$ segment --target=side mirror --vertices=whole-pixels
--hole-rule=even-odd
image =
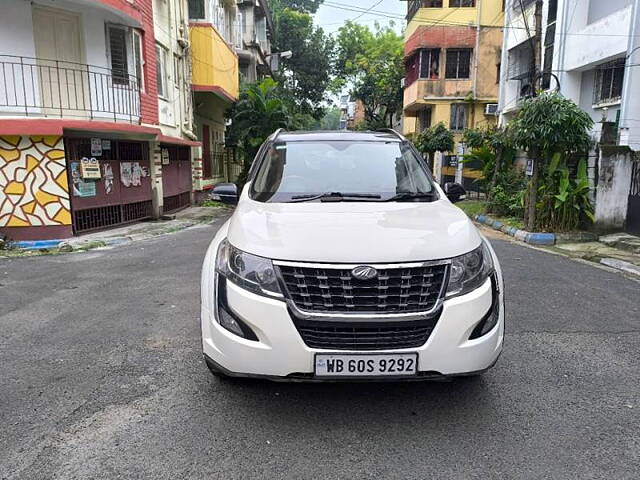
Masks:
[[[463,186],[458,183],[452,182],[447,182],[444,186],[444,190],[448,199],[453,203],[455,203],[466,198],[466,191]]]
[[[238,203],[238,190],[236,184],[232,183],[222,183],[214,186],[210,194],[210,200],[218,201],[225,204],[234,205]]]

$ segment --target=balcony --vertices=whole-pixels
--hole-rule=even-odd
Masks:
[[[430,100],[463,99],[472,94],[473,90],[472,79],[418,79],[405,88],[404,93],[404,102],[405,110],[411,110],[414,105],[419,107],[419,104],[429,103]]]
[[[0,55],[0,116],[21,116],[47,118],[71,118],[140,123],[140,87],[137,77],[98,66],[61,61],[17,56]]]
[[[234,50],[217,31],[213,25],[206,23],[190,23],[190,36],[192,47],[192,58],[193,66],[192,79],[193,91],[199,91],[212,92],[228,102],[235,102],[239,96],[239,79],[238,58]]]

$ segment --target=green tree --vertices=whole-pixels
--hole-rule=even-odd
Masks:
[[[372,129],[392,126],[394,116],[402,111],[403,96],[401,81],[404,76],[403,54],[404,48],[403,36],[397,34],[391,27],[380,27],[377,23],[373,31],[368,27],[348,21],[339,31],[336,40],[336,53],[335,70],[336,78],[332,84],[335,91],[345,88],[350,88],[352,97],[363,102],[366,126]]]
[[[466,129],[463,134],[463,141],[472,151],[471,155],[473,155],[479,150],[484,160],[479,162],[483,165],[483,177],[485,182],[488,199],[491,202],[493,194],[498,182],[503,179],[512,177],[499,174],[511,168],[516,152],[513,146],[513,141],[508,130],[494,126],[487,128]],[[487,156],[489,153],[493,156],[493,160],[489,162]]]
[[[529,230],[534,230],[537,226],[538,191],[540,190],[540,181],[547,169],[550,160],[557,155],[564,156],[574,153],[582,153],[588,151],[592,143],[589,132],[593,124],[591,117],[573,102],[557,93],[553,92],[525,100],[513,121],[508,125],[515,146],[528,152],[529,157],[533,159],[533,172],[529,182],[526,200],[526,225]]]
[[[332,107],[327,109],[323,117],[319,120],[315,120],[304,127],[310,130],[335,130],[339,129],[340,125],[340,120],[342,112],[338,107]]]
[[[273,73],[282,86],[282,91],[285,96],[285,100],[296,110],[303,114],[307,114],[316,119],[322,118],[324,111],[322,107],[329,86],[332,69],[334,43],[332,37],[325,34],[321,28],[314,26],[311,14],[291,8],[284,8],[274,10],[275,36],[273,43],[273,50],[278,52],[292,51],[291,58],[281,59],[279,70]]]
[[[453,150],[454,146],[454,137],[452,132],[447,128],[443,122],[441,122],[431,127],[426,129],[417,135],[414,142],[417,149],[428,156],[430,165],[433,165],[433,154],[437,151],[444,152]]]
[[[243,152],[244,162],[244,167],[238,183],[243,183],[249,168],[260,146],[266,139],[270,135],[279,128],[291,128],[292,117],[281,97],[277,83],[272,78],[268,78],[259,83],[243,85],[239,100],[228,114],[232,122],[227,134],[227,143],[239,146]]]

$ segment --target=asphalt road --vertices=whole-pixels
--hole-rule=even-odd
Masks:
[[[497,366],[480,379],[444,383],[378,384],[277,384],[251,381],[221,382],[210,375],[201,359],[198,317],[199,274],[204,250],[216,227],[208,226],[109,250],[51,257],[0,259],[0,479],[218,478],[223,479],[470,479],[637,479],[640,475],[640,284],[613,273],[502,240],[493,240],[505,270],[508,318],[506,349]]]

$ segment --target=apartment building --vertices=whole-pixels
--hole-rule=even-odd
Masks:
[[[177,43],[180,26],[164,16],[154,16],[154,10],[179,13],[180,0],[5,0],[0,18],[0,193],[0,233],[14,240],[64,238],[76,234],[161,215],[165,211],[163,190],[170,191],[172,176],[162,177],[161,147],[186,147],[186,153],[194,143],[177,123],[185,121],[174,109],[163,110],[164,100],[188,103],[187,95],[178,89],[165,98],[162,91],[165,72],[168,87],[170,66],[158,54],[155,31],[175,31],[168,47],[172,55],[180,54]]]
[[[239,97],[239,62],[236,48],[240,43],[240,21],[238,8],[234,0],[188,0],[189,13],[192,67],[192,88],[194,95],[195,132],[202,145],[196,152],[194,163],[194,191],[205,192],[216,183],[223,181],[228,177],[228,167],[225,158],[225,113]]]
[[[542,33],[542,58],[540,68],[544,73],[532,78],[531,69],[532,44],[527,33],[527,28],[533,37],[536,31],[535,16],[535,0],[511,0],[506,10],[503,61],[505,67],[501,90],[500,112],[503,121],[508,121],[518,109],[520,101],[530,95],[533,88],[538,90],[557,89],[565,96],[572,99],[591,115],[596,123],[596,134],[602,127],[602,119],[613,122],[619,127],[619,144],[632,146],[634,150],[640,149],[640,123],[631,112],[640,109],[640,99],[629,94],[640,77],[633,65],[640,62],[640,52],[635,50],[640,44],[638,37],[638,0],[546,0],[542,2],[542,23],[539,29]]]
[[[272,75],[272,63],[278,61],[279,57],[272,57],[271,44],[274,26],[271,13],[265,0],[238,0],[239,43],[235,47],[239,57],[239,66],[242,77],[246,82],[252,83]],[[279,68],[275,64],[273,69]]]
[[[523,99],[540,90],[557,90],[589,113],[595,123],[593,131],[594,141],[609,146],[590,155],[590,168],[596,205],[596,226],[605,229],[626,227],[640,233],[640,164],[629,151],[640,151],[640,96],[636,94],[640,89],[640,18],[640,0],[544,0],[541,4],[541,25],[536,25],[536,0],[509,0],[506,5],[504,42],[502,56],[503,72],[500,85],[500,120],[504,125],[516,114]],[[541,32],[541,58],[533,73],[532,55],[536,30]],[[622,148],[612,151],[610,145]]]
[[[404,134],[416,134],[433,125],[442,122],[455,133],[456,147],[445,156],[437,155],[434,170],[439,180],[465,182],[470,188],[480,172],[471,168],[464,172],[462,162],[458,162],[458,156],[465,153],[464,146],[460,143],[462,130],[496,124],[502,40],[503,13],[502,2],[494,0],[409,0],[405,38],[404,114],[403,128]]]

